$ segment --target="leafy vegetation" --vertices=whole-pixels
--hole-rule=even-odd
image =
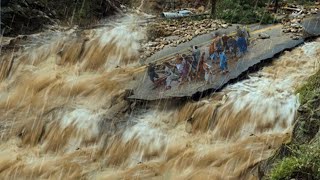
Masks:
[[[306,84],[297,90],[296,92],[300,94],[300,102],[303,104],[307,102],[307,100],[309,100],[311,99],[318,94],[319,94],[320,88],[320,71],[318,71],[318,72],[309,78]]]
[[[289,180],[293,178],[298,179],[320,179],[320,108],[320,70],[317,73],[309,78],[306,84],[296,91],[300,94],[300,100],[303,105],[299,109],[299,113],[297,123],[294,129],[293,134],[293,139],[291,144],[285,146],[285,154],[286,158],[279,154],[274,158],[278,160],[274,164],[272,168],[268,174],[267,179],[274,180]]]
[[[313,5],[315,1],[316,2],[318,0],[289,0],[286,2],[291,3],[299,4],[304,5]]]
[[[276,22],[275,21],[275,19],[272,14],[268,13],[265,9],[265,3],[267,3],[268,2],[264,0],[260,1],[238,0],[222,0],[218,2],[216,9],[217,7],[217,17],[226,20],[227,22],[234,23],[239,23],[243,24],[256,23],[267,24]]]
[[[293,178],[296,178],[301,179],[299,178],[308,179],[320,179],[320,147],[319,143],[315,143],[311,145],[305,145],[297,146],[293,148],[291,146],[291,150],[293,155],[290,156],[285,158],[277,163],[276,164],[272,170],[269,176],[269,180],[289,180]]]
[[[266,10],[266,4],[270,3],[270,0],[215,0],[216,7],[211,9],[217,9],[214,12],[217,18],[223,19],[231,23],[242,23],[240,24],[258,23],[265,24],[276,23],[277,21],[273,14]],[[306,5],[312,5],[317,0],[290,0],[285,3],[291,3]],[[278,0],[279,3],[284,3],[282,0]]]

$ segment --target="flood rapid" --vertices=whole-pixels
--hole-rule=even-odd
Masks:
[[[1,55],[0,82],[0,138],[0,177],[4,179],[213,179],[257,179],[256,165],[271,156],[281,145],[290,141],[296,113],[299,106],[299,95],[294,92],[305,80],[319,69],[320,57],[320,39],[306,43],[273,59],[272,63],[255,73],[250,74],[249,78],[228,86],[222,90],[198,101],[190,101],[176,105],[171,102],[156,102],[147,107],[126,101],[127,89],[132,89],[137,83],[137,79],[144,71],[145,67],[139,64],[139,55],[140,43],[144,36],[143,30],[129,23],[135,20],[126,19],[125,23],[115,24],[107,28],[92,30],[64,32],[40,46]]]

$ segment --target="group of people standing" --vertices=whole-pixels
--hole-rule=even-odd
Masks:
[[[249,44],[249,40],[250,36],[248,28],[242,28],[242,29],[238,26],[237,25],[236,33],[236,37],[230,36],[226,36],[228,35],[224,34],[221,36],[217,33],[214,34],[213,40],[211,44],[210,45],[209,52],[212,63],[217,63],[219,58],[220,60],[220,68],[222,71],[222,73],[229,73],[226,53],[229,53],[232,58],[237,59],[237,58],[242,56],[247,52],[247,48]]]
[[[237,26],[236,33],[236,37],[228,36],[224,33],[221,37],[218,33],[215,33],[212,41],[209,48],[209,56],[208,60],[211,60],[212,63],[208,63],[205,58],[205,52],[201,52],[200,48],[196,46],[192,46],[192,56],[188,56],[185,54],[176,54],[175,61],[173,62],[167,62],[163,63],[164,67],[164,77],[159,79],[159,75],[156,72],[154,64],[149,64],[148,69],[148,74],[151,81],[156,84],[161,84],[161,82],[165,82],[165,86],[166,90],[171,89],[171,83],[174,81],[178,81],[180,85],[188,81],[204,79],[208,84],[212,82],[213,71],[212,67],[219,62],[221,73],[225,74],[229,72],[228,65],[228,55],[236,59],[242,56],[246,53],[249,42],[250,35],[248,29]]]

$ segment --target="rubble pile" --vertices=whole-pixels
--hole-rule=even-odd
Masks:
[[[289,33],[293,34],[291,36],[292,39],[297,40],[302,36],[303,36],[303,28],[301,24],[300,24],[304,18],[308,15],[315,14],[317,14],[319,10],[318,8],[311,8],[307,9],[302,6],[295,5],[291,4],[286,7],[281,8],[289,13],[282,21],[283,26],[283,30],[281,30],[285,33]]]
[[[301,24],[300,23],[302,20],[302,18],[294,18],[296,19],[291,19],[291,20],[283,24],[284,26],[283,25],[283,30],[281,30],[285,33],[289,33],[293,34],[291,36],[292,39],[299,39],[303,34],[303,28]]]
[[[221,28],[226,28],[232,24],[227,24],[220,20],[205,19],[198,21],[192,21],[185,19],[178,19],[180,20],[162,21],[156,24],[154,28],[163,31],[163,36],[158,38],[152,39],[143,46],[143,50],[144,54],[140,57],[143,59],[149,57],[166,46],[174,47],[182,43],[187,42],[200,35],[206,34]]]

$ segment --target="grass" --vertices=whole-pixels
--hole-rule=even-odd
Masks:
[[[311,6],[315,4],[316,0],[288,0],[287,2],[289,3],[298,4],[306,6]]]
[[[320,93],[320,71],[317,72],[317,73],[310,77],[307,81],[308,82],[295,92],[300,94],[300,100],[301,104],[305,104],[308,100],[312,99]]]
[[[297,123],[294,130],[293,135],[293,139],[290,145],[286,145],[285,148],[288,152],[286,152],[286,157],[276,156],[278,160],[274,163],[272,167],[267,176],[267,179],[274,180],[304,179],[313,180],[320,179],[320,136],[319,132],[320,124],[320,104],[319,100],[320,92],[320,71],[319,71],[307,80],[306,84],[297,90],[296,93],[300,93],[300,101],[303,105],[301,110],[299,112]]]
[[[289,180],[293,178],[301,179],[320,179],[320,147],[319,143],[315,143],[310,145],[304,145],[296,146],[292,145],[294,148],[291,147],[292,155],[283,159],[275,164],[270,173],[268,179],[273,180]]]
[[[268,2],[263,0],[259,3],[254,3],[253,1],[243,0],[224,0],[218,2],[217,13],[217,17],[231,23],[249,24],[254,23],[268,24],[275,23],[276,21],[275,17],[270,13],[265,10],[265,4],[262,2]]]

